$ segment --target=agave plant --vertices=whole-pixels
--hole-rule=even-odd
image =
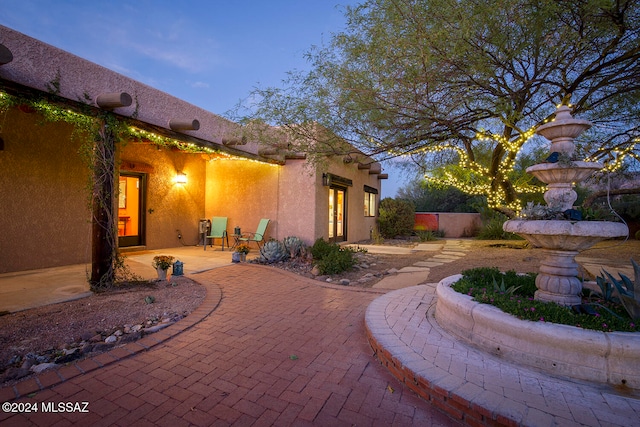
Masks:
[[[283,243],[277,240],[269,240],[264,244],[260,250],[261,255],[260,259],[262,262],[271,263],[279,262],[288,259],[289,254]]]
[[[631,318],[635,321],[640,320],[640,267],[632,258],[631,261],[634,271],[634,281],[632,281],[626,276],[620,273],[619,272],[620,280],[618,280],[605,270],[602,271],[607,277],[609,282],[613,285],[612,289]]]
[[[283,239],[283,243],[285,247],[289,254],[289,258],[295,258],[303,255],[306,246],[303,241],[299,238],[294,236],[290,236]]]

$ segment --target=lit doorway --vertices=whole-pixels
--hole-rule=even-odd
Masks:
[[[145,228],[145,197],[146,175],[142,174],[126,173],[121,173],[119,180],[118,209],[118,231],[119,247],[141,246],[145,244],[144,232]]]
[[[347,219],[346,202],[346,188],[332,186],[329,190],[329,240],[333,242],[339,242],[346,241],[346,223]]]

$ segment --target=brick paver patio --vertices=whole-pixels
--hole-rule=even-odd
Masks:
[[[19,415],[0,413],[0,425],[140,425],[320,425],[324,426],[413,425],[445,426],[456,425],[455,421],[418,397],[395,379],[374,357],[365,335],[364,316],[367,306],[382,293],[327,286],[276,269],[245,264],[214,269],[191,277],[208,288],[207,299],[201,308],[175,325],[123,348],[44,374],[20,384],[0,390],[0,401],[29,402],[88,402],[88,413],[35,413]]]

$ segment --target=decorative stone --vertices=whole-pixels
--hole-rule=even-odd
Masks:
[[[30,370],[35,373],[40,373],[45,371],[46,370],[53,368],[57,366],[56,363],[52,363],[51,362],[47,363],[44,363],[32,366]]]
[[[110,336],[106,338],[104,342],[108,344],[111,344],[117,342],[117,337],[114,335],[110,335]]]

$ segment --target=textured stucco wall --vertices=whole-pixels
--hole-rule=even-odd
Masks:
[[[91,249],[90,245],[89,180],[89,169],[78,154],[80,143],[79,138],[71,138],[72,126],[62,123],[45,123],[38,114],[27,114],[13,107],[3,116],[2,135],[5,147],[0,154],[0,273],[86,262],[90,260]]]
[[[255,232],[261,218],[269,218],[270,222],[265,239],[271,237],[279,239],[278,202],[279,175],[281,167],[247,160],[216,160],[206,162],[207,176],[205,211],[205,217],[223,216],[228,218],[227,230],[230,236],[237,225],[244,232]]]
[[[154,170],[147,174],[146,227],[146,249],[156,249],[177,246],[181,244],[177,238],[176,230],[180,230],[184,238],[184,243],[195,244],[198,240],[197,229],[199,220],[203,215],[205,208],[205,193],[206,169],[204,161],[201,155],[181,152],[148,144],[129,143],[124,146],[121,153],[121,157],[128,160],[143,162],[152,166]],[[187,184],[178,184],[174,182],[175,175],[180,171],[184,172],[187,177]]]

